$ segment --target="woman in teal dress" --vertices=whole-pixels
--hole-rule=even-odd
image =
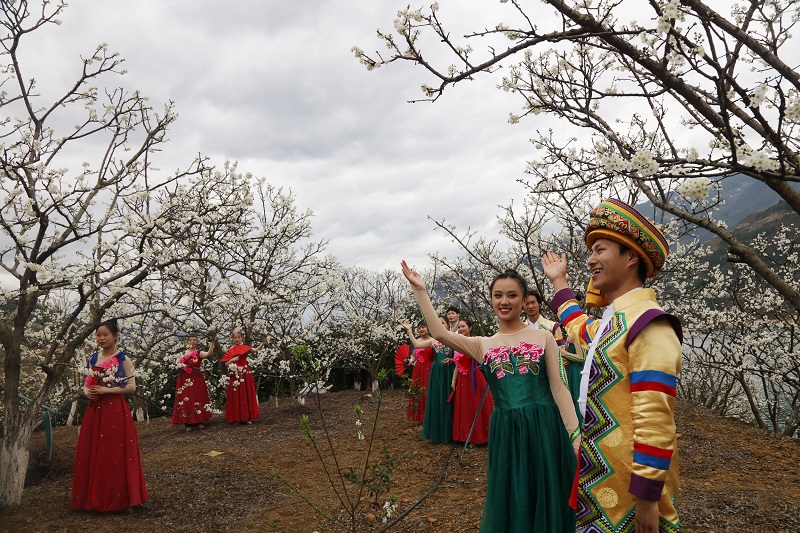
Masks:
[[[428,384],[429,390],[422,427],[422,438],[434,442],[448,443],[452,441],[453,415],[453,403],[448,401],[451,390],[451,379],[453,363],[452,351],[440,342],[433,343],[434,360],[431,369]]]
[[[490,421],[487,464],[488,482],[480,532],[555,533],[575,531],[575,511],[569,507],[569,499],[576,468],[576,456],[580,441],[577,419],[569,392],[561,379],[559,355],[555,340],[550,332],[529,327],[519,319],[527,284],[515,271],[508,271],[496,277],[490,288],[493,309],[499,321],[499,331],[493,337],[464,337],[440,328],[423,280],[403,262],[402,269],[411,286],[435,338],[444,344],[486,365],[489,371],[487,381],[496,405]]]
[[[413,332],[408,324],[400,322],[409,336],[415,349],[432,348],[434,358],[431,365],[427,383],[427,396],[424,411],[422,430],[422,438],[434,442],[448,443],[452,441],[453,415],[453,404],[447,401],[450,396],[452,367],[453,363],[452,351],[434,338],[420,339],[414,337]],[[443,317],[437,317],[435,322],[445,328],[445,322]]]

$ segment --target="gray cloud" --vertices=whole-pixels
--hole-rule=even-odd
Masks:
[[[62,85],[76,72],[78,57],[103,41],[124,57],[129,74],[118,82],[141,90],[156,105],[174,99],[180,118],[171,131],[169,147],[159,155],[159,166],[166,170],[184,165],[200,151],[219,164],[226,159],[239,161],[239,168],[295,191],[299,207],[315,211],[315,234],[330,241],[329,251],[347,265],[394,269],[401,256],[423,266],[427,252],[438,250],[456,256],[457,249],[426,217],[444,218],[462,228],[470,226],[496,233],[497,206],[525,193],[515,180],[522,177],[526,159],[534,157],[523,125],[509,126],[505,118],[521,104],[487,77],[450,89],[436,104],[407,104],[406,100],[421,97],[420,84],[433,81],[417,66],[397,64],[368,73],[353,57],[349,49],[355,44],[367,50],[383,48],[375,36],[375,28],[391,29],[395,12],[407,4],[358,0],[283,2],[254,0],[222,3],[208,0],[158,1],[85,0],[67,8],[60,28],[50,28],[29,45],[29,54],[46,54],[40,76],[44,84]],[[461,2],[442,1],[442,11],[466,28],[470,17],[487,16],[477,11],[463,16]],[[483,26],[494,25],[501,17],[489,14]]]

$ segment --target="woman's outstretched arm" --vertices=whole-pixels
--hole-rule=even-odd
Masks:
[[[409,337],[414,348],[424,348],[431,347],[434,342],[432,338],[426,339],[417,339],[414,335],[412,330],[409,324],[403,322],[399,322],[405,329]]]
[[[420,275],[409,267],[406,262],[402,260],[401,265],[403,274],[409,282],[427,323],[430,333],[434,339],[447,346],[468,355],[479,362],[483,362],[483,353],[481,339],[477,337],[467,337],[448,331],[441,323],[434,309],[424,283]]]

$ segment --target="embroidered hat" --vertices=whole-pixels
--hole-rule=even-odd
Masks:
[[[616,199],[609,199],[602,202],[591,211],[586,236],[586,244],[589,249],[597,239],[605,238],[619,243],[628,247],[635,252],[646,265],[647,277],[653,277],[658,274],[665,262],[668,254],[668,244],[662,231],[636,209]],[[605,299],[600,292],[596,290],[591,282],[587,291],[587,306],[606,306]]]

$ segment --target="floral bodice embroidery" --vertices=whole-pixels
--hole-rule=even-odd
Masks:
[[[512,374],[516,372],[521,375],[530,372],[537,376],[539,372],[539,363],[544,353],[544,348],[537,344],[532,344],[522,341],[517,346],[513,348],[506,346],[495,347],[487,351],[484,356],[484,364],[488,366],[490,372],[494,373],[498,379],[502,379],[507,373]]]
[[[432,348],[435,354],[436,353],[442,353],[447,356],[451,354],[453,350],[448,347],[437,341],[433,343]]]
[[[89,366],[86,370],[86,375],[84,381],[84,385],[88,388],[97,385],[102,385],[106,387],[125,386],[124,379],[124,375],[120,368],[119,353],[112,357],[100,363],[96,363],[98,356],[96,352],[90,360]]]

